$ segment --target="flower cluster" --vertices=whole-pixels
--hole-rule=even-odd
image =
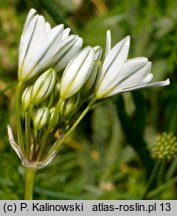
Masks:
[[[157,137],[156,142],[153,147],[152,149],[153,157],[161,160],[169,162],[170,161],[175,157],[177,156],[177,137],[172,133],[167,133],[165,132],[163,133]]]
[[[59,149],[61,144],[73,131],[97,100],[100,100],[119,93],[146,87],[159,86],[164,86],[169,84],[169,80],[154,83],[150,83],[153,77],[151,70],[151,64],[146,57],[142,57],[128,59],[128,55],[130,43],[130,37],[128,36],[118,43],[113,47],[111,47],[111,34],[109,30],[107,33],[105,54],[103,54],[103,49],[99,46],[92,47],[90,46],[83,47],[83,39],[77,35],[71,34],[69,28],[65,28],[62,24],[52,28],[49,23],[44,20],[43,16],[38,15],[34,9],[31,9],[26,19],[20,42],[19,51],[18,74],[18,84],[16,92],[16,113],[17,125],[18,145],[15,143],[10,126],[8,126],[9,141],[25,166],[30,167],[41,168],[51,161]],[[59,132],[59,137],[54,136],[56,132]]]

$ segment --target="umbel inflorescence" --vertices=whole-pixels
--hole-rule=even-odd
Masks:
[[[146,57],[139,57],[128,60],[128,56],[130,41],[129,35],[111,48],[111,36],[110,31],[107,31],[105,53],[100,46],[93,47],[89,46],[83,47],[83,39],[77,35],[71,34],[69,28],[65,29],[63,24],[51,28],[50,24],[44,20],[43,16],[38,15],[34,9],[31,9],[26,19],[20,42],[19,50],[18,73],[18,83],[16,91],[16,110],[17,132],[18,142],[15,142],[10,125],[8,128],[8,132],[10,144],[16,152],[21,160],[24,166],[34,168],[42,168],[54,158],[61,145],[65,140],[73,131],[84,117],[97,101],[119,93],[130,91],[146,87],[161,86],[169,85],[169,80],[159,82],[151,83],[153,76],[151,72],[151,64]],[[59,137],[53,136],[59,131]]]
[[[156,141],[152,148],[153,157],[160,160],[168,162],[170,161],[177,156],[177,137],[172,133],[168,133],[164,132],[156,138]]]

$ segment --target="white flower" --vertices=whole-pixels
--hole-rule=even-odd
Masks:
[[[77,35],[71,35],[63,39],[60,49],[60,50],[56,56],[57,64],[56,62],[54,69],[58,72],[64,69],[72,58],[79,52],[82,47],[83,43],[83,39],[81,38]]]
[[[96,87],[95,98],[99,99],[111,96],[121,92],[125,92],[137,89],[146,87],[163,86],[169,85],[169,79],[160,82],[150,83],[153,77],[153,73],[150,73],[151,67],[151,62],[149,62],[147,58],[141,57],[135,58],[128,60],[127,59],[130,41],[129,35],[124,39],[118,43],[111,49],[111,42],[110,31],[108,31],[107,34],[106,50],[106,54],[105,59],[102,66]]]
[[[60,97],[64,100],[70,97],[79,91],[84,84],[87,80],[90,74],[94,64],[94,57],[95,53],[93,48],[89,47],[86,47],[77,54],[69,63],[64,71],[63,75],[61,79],[60,93]]]
[[[49,23],[45,22],[43,16],[38,15],[34,9],[31,9],[27,17],[22,34],[19,48],[18,77],[20,81],[26,81],[32,78],[41,71],[47,69],[53,65],[53,58],[58,52],[60,48],[63,38],[67,37],[69,33],[69,28],[64,32],[63,31],[64,26],[62,24],[52,28]],[[64,37],[63,34],[64,33]]]

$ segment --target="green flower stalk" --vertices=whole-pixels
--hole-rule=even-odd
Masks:
[[[27,17],[24,27],[20,42],[19,51],[18,74],[18,83],[16,91],[16,104],[17,144],[14,138],[11,127],[8,124],[8,131],[9,141],[12,147],[17,154],[25,168],[25,199],[32,199],[34,181],[36,170],[43,168],[53,160],[63,143],[73,132],[88,112],[97,101],[121,92],[129,91],[144,87],[157,86],[164,86],[169,84],[169,80],[149,84],[152,78],[152,74],[150,73],[151,65],[147,58],[141,57],[128,60],[128,54],[130,42],[129,35],[111,49],[111,36],[109,30],[107,34],[106,47],[106,53],[102,55],[103,50],[99,45],[93,48],[89,46],[82,48],[83,43],[83,39],[76,35],[69,35],[70,29],[65,29],[62,24],[53,28],[46,22],[42,16],[38,15],[34,9],[31,9]],[[61,132],[58,139],[54,136],[57,131]]]

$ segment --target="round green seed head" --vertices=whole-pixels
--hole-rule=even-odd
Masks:
[[[156,142],[153,147],[152,151],[153,157],[161,160],[169,162],[170,161],[177,155],[177,137],[172,134],[174,133],[168,133],[164,132],[156,138]]]

